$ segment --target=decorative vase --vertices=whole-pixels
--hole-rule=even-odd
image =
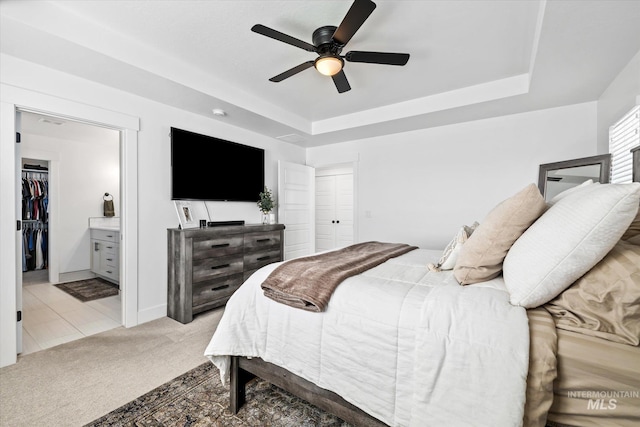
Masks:
[[[264,225],[269,224],[269,213],[263,213],[262,216],[262,224]]]

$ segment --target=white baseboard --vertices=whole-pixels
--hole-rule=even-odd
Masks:
[[[141,324],[167,316],[167,304],[162,304],[153,307],[138,311],[138,324]]]
[[[81,271],[76,271],[64,273],[59,273],[59,283],[63,283],[81,280],[86,280],[91,279],[97,277],[94,273],[89,270],[79,270]]]

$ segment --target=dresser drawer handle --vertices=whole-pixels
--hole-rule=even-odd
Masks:
[[[265,256],[257,258],[257,261],[262,261],[267,260],[271,258],[271,256]]]
[[[113,235],[106,235],[106,237],[111,238],[113,238]]]
[[[106,270],[106,273],[111,274],[112,274],[112,271]]]
[[[211,245],[211,248],[221,248],[230,246],[230,244],[228,243],[225,243],[221,244],[217,244]]]
[[[264,238],[262,239],[256,239],[257,243],[263,243],[268,242],[272,239],[268,238]]]
[[[112,258],[108,258],[105,260],[109,261],[113,261],[113,259]]]
[[[211,288],[211,291],[217,291],[229,288],[231,286],[229,285],[223,285],[219,286]]]
[[[107,246],[108,249],[112,249],[114,247],[112,246]]]
[[[230,264],[222,264],[224,265],[213,266],[210,268],[214,270],[217,269],[221,269],[226,268],[230,266]]]

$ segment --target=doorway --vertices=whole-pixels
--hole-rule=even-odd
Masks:
[[[319,168],[316,168],[315,177],[315,232],[316,252],[335,249],[353,244],[355,239],[354,226],[354,201],[355,191],[353,166],[350,164]]]
[[[21,316],[22,305],[21,294],[22,285],[21,274],[21,261],[17,256],[20,250],[21,229],[16,230],[15,225],[20,218],[17,206],[19,191],[17,156],[16,135],[19,111],[29,111],[58,117],[62,117],[119,130],[120,134],[121,213],[120,260],[122,311],[122,324],[126,327],[136,326],[138,322],[138,209],[138,132],[140,128],[140,118],[135,116],[22,88],[1,84],[0,121],[0,168],[3,178],[0,182],[0,254],[0,336],[0,367],[17,363],[18,345],[23,340],[17,336],[22,327]]]
[[[91,262],[90,229],[94,220],[103,221],[100,203],[106,190],[119,202],[120,186],[120,131],[71,120],[29,112],[20,112],[21,141],[19,150],[22,185],[21,215],[23,223],[22,268],[22,350],[18,341],[18,349],[23,355],[120,326],[122,322],[122,299],[119,294],[91,301],[84,302],[54,286],[59,283],[91,280],[96,276]],[[111,227],[119,230],[119,217],[109,218]]]

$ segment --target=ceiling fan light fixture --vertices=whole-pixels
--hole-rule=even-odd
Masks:
[[[344,62],[339,56],[327,55],[329,56],[322,56],[316,59],[314,65],[317,70],[322,74],[326,76],[332,76],[340,72],[343,68]]]

